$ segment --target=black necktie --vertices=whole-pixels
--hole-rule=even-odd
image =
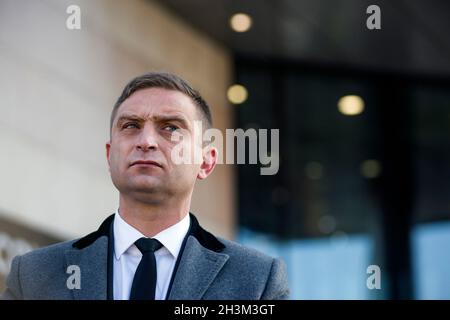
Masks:
[[[130,300],[155,300],[155,294],[157,277],[156,262],[154,252],[162,247],[162,245],[158,240],[150,238],[141,238],[135,242],[136,247],[142,252],[142,258],[138,266],[133,279],[130,296]]]

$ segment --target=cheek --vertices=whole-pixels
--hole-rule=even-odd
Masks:
[[[188,140],[174,143],[160,144],[160,149],[164,155],[170,168],[170,170],[174,172],[174,176],[182,177],[183,176],[189,176],[193,175],[196,176],[200,168],[200,165],[202,161],[202,150],[201,146],[195,145],[192,141]],[[175,157],[181,157],[183,162],[185,158],[189,158],[189,164],[186,163],[178,164],[180,160],[179,158],[177,162],[172,159],[172,151]]]
[[[115,152],[112,147],[110,150],[109,159],[109,165],[111,173],[115,172],[116,170],[116,159]]]
[[[124,150],[119,150],[121,149],[116,146],[115,147],[111,147],[110,154],[110,164],[111,168],[113,168],[117,170],[118,167],[123,166],[124,158]]]
[[[192,178],[193,177],[197,176],[198,173],[200,169],[200,165],[198,164],[192,163],[194,164],[183,165],[181,169],[182,171],[183,169],[183,174]]]

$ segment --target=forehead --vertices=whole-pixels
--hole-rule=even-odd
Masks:
[[[183,115],[190,120],[194,120],[198,118],[196,107],[190,97],[183,93],[178,91],[161,88],[146,88],[135,92],[122,103],[117,112],[116,118],[125,113],[127,114],[132,113],[144,117],[150,117],[156,115],[171,113],[183,114]]]

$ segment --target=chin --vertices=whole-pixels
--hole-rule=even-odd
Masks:
[[[131,187],[135,186],[136,187],[147,187],[145,186],[152,187],[161,184],[161,178],[150,175],[137,175],[139,176],[135,176],[128,179],[127,184]]]
[[[133,192],[148,193],[154,193],[159,191],[163,189],[160,183],[152,182],[147,182],[143,183],[138,183],[128,184],[127,189]]]
[[[134,199],[140,202],[150,204],[159,204],[163,202],[167,199],[167,196],[165,192],[164,192],[159,188],[160,189],[148,188],[137,188],[139,189],[134,189],[128,192]]]

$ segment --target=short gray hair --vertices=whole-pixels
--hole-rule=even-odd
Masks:
[[[111,113],[110,124],[110,132],[112,129],[113,123],[120,105],[136,91],[148,88],[161,88],[178,91],[183,93],[190,97],[202,114],[208,128],[212,127],[212,117],[209,106],[201,96],[198,91],[192,88],[185,80],[178,76],[167,72],[149,72],[133,79],[126,85],[116,102]]]

